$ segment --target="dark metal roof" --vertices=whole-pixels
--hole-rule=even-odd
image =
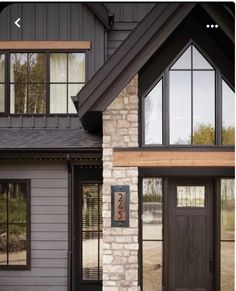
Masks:
[[[101,148],[102,142],[101,136],[93,134],[87,132],[81,128],[69,129],[54,129],[20,128],[2,128],[0,131],[0,135],[1,139],[0,144],[0,151],[2,150],[15,148],[20,149],[59,149],[79,149],[77,150],[88,148]]]
[[[97,72],[89,81],[78,94],[77,99],[80,118],[84,118],[88,112],[104,111],[106,108],[133,77],[144,65],[161,46],[181,23],[197,5],[201,5],[204,10],[214,19],[217,19],[217,22],[226,35],[233,41],[234,35],[234,17],[227,11],[223,5],[215,3],[202,4],[190,3],[183,3],[158,3],[127,38],[123,43],[101,68]]]

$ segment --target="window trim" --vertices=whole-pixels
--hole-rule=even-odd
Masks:
[[[232,89],[232,87],[215,63],[193,39],[190,39],[180,51],[165,68],[155,79],[150,86],[139,94],[139,98],[141,99],[139,109],[140,115],[141,117],[139,129],[139,147],[144,148],[199,148],[205,149],[210,148],[234,148],[236,145],[226,145],[222,144],[222,85],[221,83],[223,79]],[[211,145],[207,144],[195,144],[170,144],[170,125],[169,106],[170,102],[169,89],[169,73],[170,69],[181,56],[190,45],[194,45],[197,49],[211,65],[215,71],[215,105],[214,103],[215,111],[215,143]],[[147,94],[151,91],[161,78],[163,79],[162,104],[162,144],[145,144],[145,108],[144,101]],[[192,141],[192,135],[191,138]]]
[[[0,183],[25,183],[26,185],[26,234],[26,265],[0,265],[0,270],[30,270],[31,268],[31,180],[29,179],[0,179]]]
[[[5,87],[5,111],[0,113],[0,117],[11,116],[16,116],[14,117],[23,116],[31,116],[38,117],[51,116],[49,117],[58,116],[65,117],[69,116],[74,117],[78,116],[78,113],[50,113],[50,54],[53,53],[67,53],[65,54],[74,53],[83,53],[85,57],[85,78],[84,82],[78,82],[78,84],[87,83],[88,77],[89,66],[88,61],[88,52],[87,54],[88,49],[72,49],[74,48],[66,49],[8,49],[1,49],[1,41],[0,44],[0,54],[5,54],[5,83],[4,81]],[[11,113],[10,106],[11,106],[10,101],[10,84],[11,86],[10,77],[10,53],[45,53],[45,70],[46,74],[45,87],[45,113]],[[64,83],[68,86],[69,83]],[[68,104],[67,105],[67,111],[68,109]],[[67,66],[68,69],[68,63]],[[68,103],[68,99],[67,102]]]

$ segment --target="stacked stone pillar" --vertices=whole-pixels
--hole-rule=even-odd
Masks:
[[[135,291],[139,290],[138,285],[138,252],[139,248],[138,239],[138,168],[134,167],[113,167],[113,148],[120,148],[138,147],[138,78],[136,75],[103,113],[103,226],[103,291]],[[128,228],[111,227],[111,185],[129,185],[130,189],[130,203],[129,207],[130,219],[130,224]]]

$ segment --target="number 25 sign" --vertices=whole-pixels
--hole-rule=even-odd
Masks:
[[[122,186],[117,185],[115,186],[111,186],[111,201],[112,205],[111,209],[112,213],[111,224],[114,227],[128,227],[129,225],[129,186],[126,185]]]

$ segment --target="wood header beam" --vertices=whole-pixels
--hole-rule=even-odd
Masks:
[[[235,163],[235,157],[234,152],[226,151],[174,151],[157,151],[149,150],[151,151],[137,150],[132,151],[118,150],[113,151],[113,166],[120,167],[234,167]]]
[[[91,42],[89,41],[0,41],[0,49],[9,49],[13,50],[18,49],[33,49],[31,50],[38,49],[66,49],[79,49],[83,50],[90,49],[91,47]]]

